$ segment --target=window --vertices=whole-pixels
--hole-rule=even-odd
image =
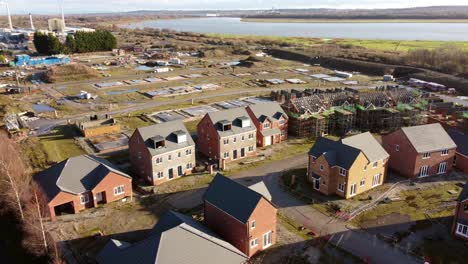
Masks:
[[[396,144],[395,149],[397,152],[400,150],[400,146],[398,145],[397,146]]]
[[[124,190],[124,185],[119,185],[121,186],[114,187],[113,192],[114,190],[114,196],[120,195],[126,192]]]
[[[360,184],[360,186],[364,186],[365,184],[365,179],[363,179],[365,178],[361,179]]]
[[[256,222],[254,219],[251,223],[251,229],[254,229],[256,226]]]
[[[467,213],[468,211],[468,204],[464,204],[464,212]]]
[[[85,204],[89,202],[89,195],[86,193],[85,193],[81,195],[80,198],[81,204]]]
[[[339,172],[341,176],[346,176],[346,171],[347,173],[346,169],[340,168]]]
[[[352,184],[350,188],[350,194],[351,196],[356,194],[356,190],[357,188],[356,184]]]
[[[242,135],[241,140],[244,141],[245,139],[245,135]]]
[[[320,171],[323,171],[324,169],[324,167],[321,163],[320,165]]]
[[[367,165],[365,165],[363,169],[363,171],[366,171],[367,169]]]
[[[248,150],[249,152],[253,152],[254,150],[254,146],[249,146]]]
[[[224,158],[228,158],[229,156],[229,152],[225,152],[223,156]]]
[[[181,156],[181,152],[178,152],[178,158],[182,157]]]
[[[157,175],[158,178],[163,178],[164,176],[163,172],[158,172]]]
[[[161,157],[157,157],[156,160],[156,164],[159,164],[163,162],[163,158]]]
[[[266,122],[265,124],[264,122],[263,128],[269,128],[270,127],[270,123]]]
[[[428,174],[429,166],[425,165],[427,166],[422,166],[420,169],[420,175],[418,176],[423,177],[430,175]]]
[[[338,185],[338,189],[340,192],[344,192],[345,186],[345,184],[343,183],[339,183]]]
[[[427,159],[431,157],[431,153],[429,152],[425,152],[427,153],[423,153],[423,159]]]
[[[224,139],[224,144],[226,144],[224,145],[229,144],[229,139]]]
[[[272,245],[272,231],[268,231],[270,232],[264,234],[263,237],[263,247],[264,249]]]
[[[193,164],[192,163],[188,163],[186,166],[186,169],[192,169],[193,168]]]
[[[253,238],[250,242],[250,247],[253,248],[258,246],[258,238],[254,239]]]
[[[283,119],[282,118],[279,122],[280,125],[284,125],[285,124],[285,120]]]
[[[315,162],[317,158],[318,157],[312,156],[312,161]]]
[[[252,133],[248,135],[249,140],[250,139],[253,139],[254,138],[254,134]]]
[[[186,155],[191,155],[192,153],[192,149],[187,149],[186,151]]]
[[[446,172],[447,170],[447,162],[443,162],[439,164],[438,169],[438,174],[442,174]]]
[[[374,162],[373,164],[373,168],[377,168],[378,164],[378,162]]]
[[[281,130],[280,133],[281,138],[282,137],[286,136],[286,134],[285,130]]]
[[[168,161],[171,161],[172,159],[172,155],[170,153],[168,156]]]
[[[372,184],[372,188],[373,187],[380,184],[380,182],[381,174],[377,174],[373,176]]]
[[[449,152],[448,149],[444,149],[441,154],[443,156],[448,155]]]
[[[457,226],[456,234],[463,236],[467,238],[468,238],[468,226],[458,223]]]

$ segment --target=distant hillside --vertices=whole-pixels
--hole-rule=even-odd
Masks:
[[[423,7],[394,9],[282,9],[265,11],[261,13],[244,15],[247,18],[276,18],[307,19],[468,19],[468,6],[435,6],[431,7]]]

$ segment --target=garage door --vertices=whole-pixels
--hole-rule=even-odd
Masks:
[[[273,137],[269,136],[267,137],[265,137],[264,141],[265,139],[265,146],[267,146],[271,145],[271,138]]]

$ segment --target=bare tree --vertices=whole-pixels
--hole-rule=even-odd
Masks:
[[[3,201],[6,206],[5,210],[12,210],[18,214],[22,221],[25,219],[24,212],[24,201],[28,199],[30,180],[30,178],[26,171],[16,144],[4,133],[0,133],[0,196],[3,196]]]

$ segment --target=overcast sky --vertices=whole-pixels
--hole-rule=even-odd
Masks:
[[[273,7],[278,8],[396,8],[422,6],[443,5],[468,5],[468,0],[362,0],[64,0],[65,4],[64,7],[65,13],[85,13],[108,12],[116,12],[140,10],[167,10],[182,9],[186,10],[205,9],[268,9]],[[10,8],[12,14],[25,13],[48,14],[59,13],[58,3],[63,0],[8,0]],[[4,9],[3,13],[7,13]]]

